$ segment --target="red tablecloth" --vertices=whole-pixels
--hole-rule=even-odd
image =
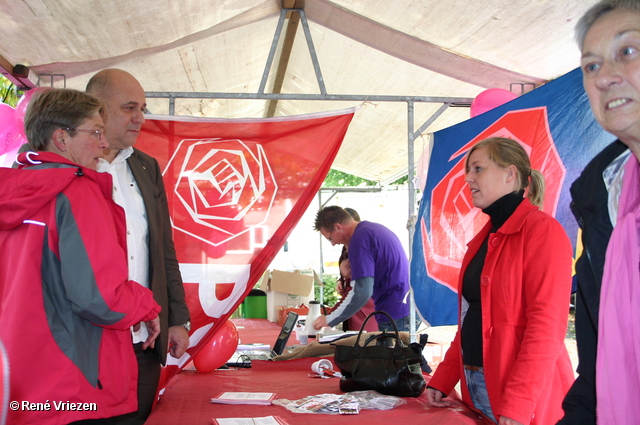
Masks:
[[[274,343],[280,332],[281,326],[276,323],[268,321],[267,319],[232,319],[232,321],[237,327],[241,345],[242,344],[262,343],[269,344],[273,347]],[[287,346],[292,346],[298,344],[295,332],[292,332],[289,339]]]
[[[311,372],[310,366],[317,358],[300,359],[276,362],[256,361],[251,369],[227,370],[218,370],[208,373],[186,370],[178,374],[170,384],[145,425],[186,424],[211,424],[214,418],[279,416],[292,425],[300,424],[309,425],[343,424],[392,425],[412,422],[434,425],[474,425],[483,423],[474,413],[458,402],[453,408],[435,408],[428,406],[425,394],[418,398],[405,398],[407,404],[388,411],[363,410],[357,415],[300,414],[291,412],[281,406],[235,405],[210,404],[209,400],[224,391],[276,392],[278,398],[297,400],[307,396],[328,393],[340,394],[338,378],[324,379],[315,379],[308,376]]]

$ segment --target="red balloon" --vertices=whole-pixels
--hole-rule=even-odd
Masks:
[[[233,355],[237,348],[239,339],[237,329],[231,320],[227,320],[223,326],[215,333],[210,341],[197,353],[193,359],[194,365],[199,372],[205,373],[210,372],[224,365]]]
[[[496,88],[488,89],[478,94],[471,104],[470,111],[471,117],[474,117],[506,103],[518,97],[517,95],[508,90]]]

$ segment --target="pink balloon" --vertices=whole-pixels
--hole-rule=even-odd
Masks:
[[[0,128],[4,127],[10,123],[13,123],[14,119],[15,112],[14,108],[7,104],[0,102]]]
[[[36,87],[25,92],[16,105],[14,117],[15,121],[15,126],[17,130],[26,141],[24,126],[24,118],[30,101],[33,96],[38,93],[52,89],[49,87]]]
[[[492,88],[484,91],[477,95],[475,99],[472,101],[470,109],[470,115],[472,118],[506,103],[518,97],[517,95],[508,90],[497,88]]]
[[[9,168],[11,168],[16,159],[16,158],[18,154],[19,147],[12,149],[4,154],[0,154],[0,167]]]
[[[237,329],[231,320],[227,320],[223,326],[216,332],[212,338],[196,355],[193,359],[194,365],[199,372],[205,373],[210,372],[224,365],[231,357],[237,349],[239,339]]]
[[[27,140],[20,134],[16,128],[14,119],[15,111],[11,106],[0,102],[0,156],[10,151],[17,150]]]

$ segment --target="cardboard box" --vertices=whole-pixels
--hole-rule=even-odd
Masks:
[[[440,362],[442,362],[444,354],[443,349],[443,345],[439,343],[431,342],[427,342],[427,345],[423,349],[423,355],[428,363],[434,370]]]
[[[297,272],[289,272],[277,270],[273,270],[268,284],[268,290],[271,291],[278,292],[306,297],[312,295],[314,279],[312,275],[304,274]]]
[[[283,326],[289,311],[292,311],[298,314],[300,320],[301,317],[306,317],[308,313],[309,309],[307,306],[294,307],[282,306],[277,306],[276,309],[277,310],[278,324],[281,326]]]
[[[283,306],[288,307],[296,307],[302,304],[308,305],[309,301],[313,299],[313,297],[304,297],[297,295],[287,294],[279,292],[269,291],[267,293],[267,319],[272,322],[278,322],[278,312],[277,307]]]
[[[298,272],[289,272],[277,270],[266,271],[260,282],[260,288],[266,292],[267,296],[267,317],[270,322],[278,322],[278,312],[277,307],[296,307],[303,304],[308,305],[310,300],[314,300],[313,287],[315,276],[314,271],[304,273]]]

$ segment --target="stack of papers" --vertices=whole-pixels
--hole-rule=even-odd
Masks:
[[[287,425],[287,422],[283,418],[271,416],[266,417],[252,418],[213,418],[213,425]]]
[[[243,404],[266,405],[271,405],[271,401],[277,397],[275,393],[244,392],[224,392],[214,398],[211,398],[211,403],[232,404]]]
[[[321,332],[317,332],[316,339],[319,342],[330,342],[342,338],[356,335],[360,332],[355,330],[353,331],[348,331],[344,332],[340,331]]]
[[[260,350],[271,350],[271,348],[269,344],[261,344],[257,343],[255,344],[248,344],[238,345],[237,347],[237,351],[241,351]]]

